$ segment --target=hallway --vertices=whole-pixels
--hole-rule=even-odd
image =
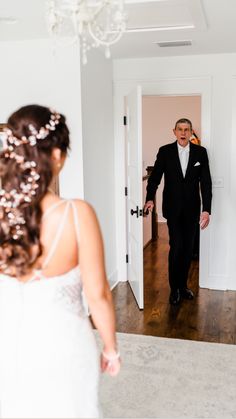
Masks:
[[[168,242],[168,237],[166,224],[160,223],[158,228],[159,236],[157,242],[150,243],[144,251],[144,310],[140,311],[135,301],[128,282],[118,284],[113,291],[114,302],[116,307],[117,327],[117,332],[140,334],[173,338],[194,340],[221,343],[236,344],[236,291],[218,291],[198,288],[198,262],[193,261],[190,270],[188,285],[194,292],[196,298],[192,301],[184,301],[177,307],[170,306],[168,301],[169,297],[169,289],[167,276],[168,252],[169,247]]]

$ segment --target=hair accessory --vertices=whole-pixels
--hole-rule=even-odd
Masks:
[[[25,160],[24,156],[17,154],[16,150],[20,145],[27,144],[31,146],[36,145],[38,141],[43,140],[48,136],[51,131],[55,131],[56,127],[59,123],[61,118],[60,114],[50,109],[51,113],[50,118],[48,123],[37,131],[33,124],[29,124],[28,128],[30,133],[29,137],[23,136],[20,138],[14,137],[12,130],[8,128],[4,129],[3,140],[3,148],[2,157],[6,159],[14,159],[25,175],[25,181],[20,183],[20,190],[13,189],[9,192],[2,189],[0,191],[0,219],[3,218],[3,211],[8,214],[9,224],[13,229],[13,233],[12,238],[17,241],[23,234],[22,228],[20,227],[26,223],[19,210],[19,206],[25,203],[31,203],[33,195],[36,195],[36,191],[39,186],[38,182],[40,178],[39,174],[36,170],[36,161],[29,161]]]

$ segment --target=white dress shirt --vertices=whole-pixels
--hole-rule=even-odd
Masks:
[[[177,143],[179,157],[182,170],[182,171],[184,178],[186,173],[189,157],[190,148],[189,144],[189,142],[187,146],[183,147],[178,144],[180,143]]]

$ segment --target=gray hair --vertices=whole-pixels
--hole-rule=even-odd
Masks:
[[[182,118],[178,120],[175,125],[175,129],[176,129],[178,124],[183,123],[189,124],[191,130],[191,132],[193,128],[192,127],[192,123],[189,119],[185,118]]]

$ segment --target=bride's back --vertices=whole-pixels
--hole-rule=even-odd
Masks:
[[[76,267],[79,263],[79,229],[78,208],[83,205],[82,201],[64,200],[50,193],[44,198],[42,205],[43,210],[41,222],[40,236],[40,240],[43,249],[42,256],[36,261],[35,266],[27,275],[19,278],[19,280],[24,282],[30,279],[34,271],[39,270],[47,277],[51,277],[61,275]]]

